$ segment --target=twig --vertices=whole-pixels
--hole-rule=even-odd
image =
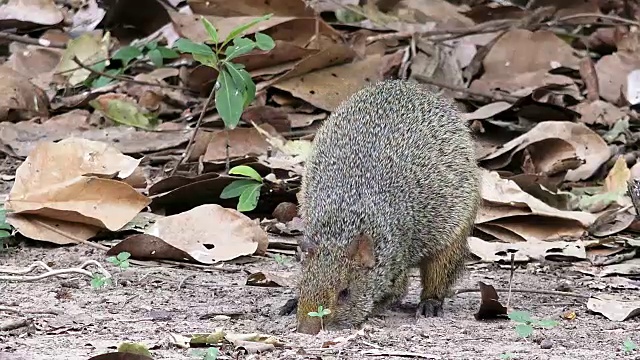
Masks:
[[[180,159],[171,172],[169,176],[173,176],[179,167],[184,161],[190,153],[192,147],[196,136],[209,105],[212,101],[216,90],[216,86],[214,85],[203,107],[199,117],[197,121],[196,126],[191,136],[184,152]]]
[[[94,260],[88,260],[78,267],[76,268],[71,268],[54,270],[41,261],[37,261],[24,270],[6,269],[0,269],[0,273],[11,274],[26,274],[39,267],[44,268],[47,272],[39,275],[27,276],[0,276],[0,281],[8,281],[29,282],[36,281],[53,276],[58,276],[64,274],[77,273],[92,278],[93,274],[85,268],[91,265],[97,267],[99,272],[107,278],[111,278],[111,275],[101,264]]]
[[[620,17],[613,15],[602,14],[596,13],[581,13],[577,14],[569,15],[549,22],[552,24],[556,24],[579,18],[597,18],[609,20],[633,26],[637,26],[640,27],[640,22]]]
[[[569,292],[558,291],[546,290],[524,289],[514,288],[511,289],[507,288],[494,288],[498,292],[507,292],[511,291],[513,293],[525,293],[546,295],[557,296],[573,297],[587,299],[591,296]],[[454,295],[458,295],[464,293],[479,292],[480,290],[476,288],[462,288],[454,290]]]
[[[510,302],[512,294],[513,276],[514,278],[515,268],[515,253],[511,251],[510,262],[510,274],[508,292],[507,300],[505,308],[509,309]]]
[[[66,49],[66,44],[62,43],[54,42],[44,39],[36,39],[26,36],[22,36],[6,32],[7,31],[0,31],[0,39],[4,39],[31,45],[36,45],[51,48]]]
[[[519,99],[518,97],[506,94],[501,94],[494,92],[485,92],[481,91],[473,90],[466,88],[455,86],[435,81],[426,76],[418,74],[414,74],[413,77],[420,82],[443,88],[449,89],[453,91],[460,92],[469,95],[483,98],[496,101],[503,101],[511,103],[515,103]]]
[[[190,89],[180,86],[168,84],[163,84],[150,82],[128,78],[123,76],[113,75],[103,72],[94,69],[84,64],[75,56],[71,59],[82,68],[87,70],[95,74],[116,80],[133,83],[140,85],[156,87],[164,88],[168,88],[185,91],[191,91]]]

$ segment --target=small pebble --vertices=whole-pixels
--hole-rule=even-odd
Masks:
[[[541,349],[551,349],[553,345],[553,343],[552,341],[548,339],[545,339],[541,341],[540,346]]]

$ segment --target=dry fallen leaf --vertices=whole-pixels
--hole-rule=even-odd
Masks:
[[[607,294],[603,294],[589,298],[587,304],[587,308],[592,311],[599,313],[611,320],[619,322],[624,321],[636,316],[640,315],[640,300],[624,300],[615,296]]]
[[[258,225],[245,215],[233,209],[224,208],[216,204],[209,204],[196,207],[188,211],[157,220],[145,233],[161,239],[170,245],[187,253],[197,261],[206,264],[231,260],[241,256],[245,256],[254,254],[263,255],[266,251],[268,243],[267,235]]]
[[[29,23],[33,23],[41,25],[55,25],[60,23],[64,20],[64,16],[56,4],[54,0],[9,0],[0,6],[0,23],[3,29],[14,27],[12,26],[6,26],[10,23],[24,22]]]
[[[0,66],[0,96],[0,123],[6,121],[11,121],[15,122],[21,120],[29,119],[36,116],[48,117],[49,113],[49,101],[47,96],[42,90],[31,83],[28,78],[13,70],[6,65]]]
[[[140,161],[124,155],[109,145],[84,139],[71,138],[55,143],[40,143],[16,171],[16,180],[5,206],[16,214],[20,214],[26,218],[36,215],[44,217],[106,228],[113,231],[118,230],[132,219],[146,206],[150,203],[150,199],[140,194],[128,184],[114,178],[124,179],[133,174]]]

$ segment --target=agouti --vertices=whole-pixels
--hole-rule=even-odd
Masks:
[[[321,330],[320,318],[307,315],[320,305],[331,311],[321,319],[327,330],[359,326],[371,315],[377,314],[406,295],[410,268],[420,267],[422,290],[416,316],[441,316],[444,299],[463,269],[468,250],[467,238],[472,229],[480,201],[480,173],[475,161],[473,142],[471,134],[452,102],[429,91],[413,81],[388,80],[361,89],[340,105],[316,134],[302,182],[300,212],[305,225],[304,238],[300,245],[306,254],[300,281],[297,311],[297,332],[315,334]]]

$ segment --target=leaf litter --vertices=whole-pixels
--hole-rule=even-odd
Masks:
[[[554,353],[606,358],[616,352],[610,338],[599,338],[607,319],[620,322],[620,339],[626,339],[640,312],[633,291],[638,272],[636,232],[640,229],[632,186],[638,177],[637,114],[640,63],[637,15],[640,7],[577,1],[523,7],[490,1],[373,1],[360,7],[357,1],[320,1],[310,6],[301,0],[260,1],[144,1],[137,4],[41,0],[9,1],[0,7],[1,36],[8,58],[1,63],[0,136],[6,219],[24,242],[20,250],[0,253],[2,267],[25,268],[35,259],[75,268],[80,257],[106,261],[106,257],[130,252],[132,266],[117,273],[115,288],[99,294],[85,282],[53,277],[30,283],[8,283],[5,288],[13,302],[0,301],[0,312],[37,307],[64,308],[71,316],[105,311],[94,298],[114,295],[106,322],[64,352],[64,358],[83,359],[110,352],[133,334],[151,342],[178,337],[171,348],[150,347],[154,354],[177,359],[191,347],[216,347],[222,356],[258,354],[282,358],[347,351],[352,359],[385,356],[429,358],[472,358],[479,353],[470,345],[453,349],[447,341],[474,341],[458,334],[500,330],[490,323],[470,320],[474,307],[483,310],[497,296],[491,284],[524,283],[532,290],[554,290],[560,278],[578,294],[593,294],[586,303],[570,303],[591,312],[573,312],[581,330],[554,329],[545,334],[556,341]],[[305,229],[296,208],[305,159],[317,128],[343,99],[367,84],[396,75],[413,79],[456,100],[477,139],[479,165],[483,168],[482,204],[469,245],[475,259],[459,285],[467,284],[482,296],[456,296],[448,303],[456,325],[432,320],[415,323],[398,308],[357,332],[324,333],[312,341],[290,331],[293,317],[278,315],[280,308],[295,294],[297,239]],[[242,39],[230,42],[241,54],[232,60],[252,78],[256,92],[243,111],[237,105],[247,100],[231,92],[209,104],[205,99],[217,83],[224,88],[233,74],[196,64],[198,56],[175,51],[180,37],[199,45],[211,37],[200,16],[215,26],[217,40],[204,45],[209,52],[235,32],[254,40],[258,46],[244,52]],[[38,331],[25,339],[19,331],[0,333],[12,345],[0,347],[0,356],[40,353],[54,359],[62,346],[56,341],[45,346],[37,339],[55,332],[71,337],[72,326],[57,331],[50,321],[35,319]],[[214,344],[188,341],[212,324],[193,325],[209,308],[233,305],[240,318],[212,320],[225,334]],[[566,314],[555,293],[547,292],[506,302],[539,313]],[[157,324],[134,326],[134,314],[162,307],[180,315],[170,335]],[[485,356],[546,351],[528,348],[505,334],[482,345]],[[252,211],[235,211],[246,189],[252,190]],[[404,341],[408,333],[449,334],[427,341]],[[245,177],[228,169],[248,165],[254,172]],[[225,131],[225,114],[231,114],[236,127]],[[130,291],[138,298],[127,303],[116,300]],[[57,294],[40,305],[35,300],[41,294]],[[152,278],[161,290],[136,292],[148,287]],[[499,269],[517,266],[514,279]],[[160,266],[162,276],[149,272],[148,266]],[[33,240],[55,246],[40,248]],[[101,331],[113,336],[99,341]],[[589,337],[589,344],[571,339]],[[512,309],[499,306],[500,315]],[[621,286],[605,279],[619,279]]]

